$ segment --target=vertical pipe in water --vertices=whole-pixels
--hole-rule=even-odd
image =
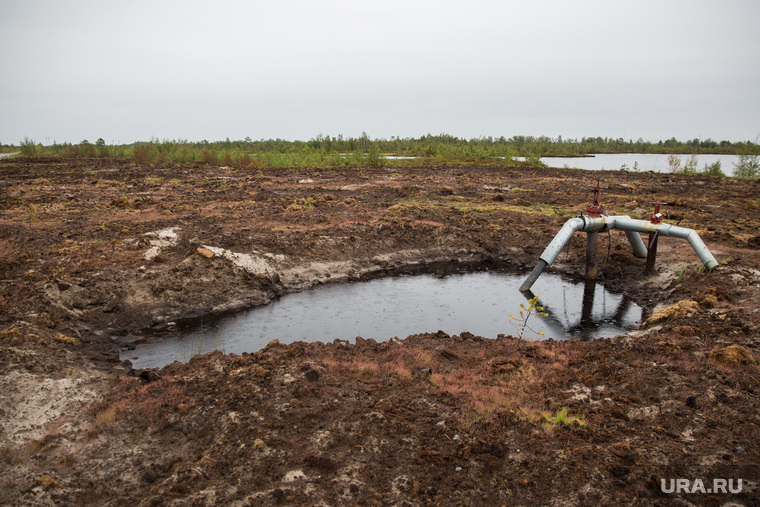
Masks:
[[[596,280],[597,276],[597,263],[598,241],[598,231],[591,231],[587,233],[586,258],[586,274],[585,276],[587,280]]]
[[[582,301],[581,324],[584,329],[589,329],[594,324],[593,317],[593,310],[596,285],[596,280],[587,280],[584,284],[583,298]]]

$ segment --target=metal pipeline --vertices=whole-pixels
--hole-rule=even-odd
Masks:
[[[593,217],[584,215],[570,219],[566,222],[541,255],[538,264],[520,287],[520,292],[529,290],[548,265],[552,264],[575,232],[604,232],[610,229],[618,229],[624,231],[637,257],[646,257],[647,249],[638,233],[653,233],[659,231],[659,235],[686,239],[706,268],[710,270],[716,267],[718,263],[695,230],[662,223],[654,223],[644,220],[632,219],[628,216],[611,216]]]
[[[647,247],[644,243],[639,233],[635,231],[627,230],[623,230],[626,236],[633,249],[634,256],[641,258],[646,258],[648,252]]]
[[[538,263],[534,269],[519,288],[521,292],[529,291],[535,282],[543,272],[548,265],[552,264],[574,233],[585,229],[587,222],[591,217],[585,216],[582,216],[570,219],[566,222],[541,255]]]

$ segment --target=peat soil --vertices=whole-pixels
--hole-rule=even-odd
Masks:
[[[503,166],[334,169],[280,169],[136,164],[127,160],[14,158],[0,160],[0,503],[14,505],[622,505],[757,505],[760,501],[760,304],[760,183],[700,176]],[[648,219],[654,201],[662,201],[666,222],[696,229],[721,265],[707,273],[686,241],[661,237],[655,275],[643,276],[645,261],[634,257],[623,233],[600,234],[599,278],[610,290],[624,292],[649,312],[647,323],[628,335],[596,341],[519,340],[508,320],[499,339],[412,329],[406,337],[282,345],[274,339],[264,350],[238,355],[216,352],[154,370],[136,371],[119,359],[143,328],[165,329],[180,319],[260,305],[286,293],[432,263],[453,262],[475,266],[506,265],[529,270],[563,222],[584,210],[598,176],[603,187],[602,203],[610,213]],[[578,275],[584,268],[585,237],[578,233],[550,270]]]

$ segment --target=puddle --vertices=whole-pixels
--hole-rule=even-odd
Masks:
[[[556,274],[544,273],[534,284],[532,293],[522,293],[517,290],[526,275],[496,270],[469,272],[453,272],[449,270],[424,274],[409,274],[350,283],[320,286],[300,293],[287,295],[265,306],[237,313],[177,324],[171,332],[150,333],[132,350],[122,352],[121,359],[129,359],[135,368],[161,367],[174,361],[186,362],[195,354],[219,350],[228,353],[254,352],[263,348],[270,340],[277,339],[282,343],[301,341],[331,342],[336,339],[353,341],[358,336],[384,341],[396,336],[400,338],[413,334],[442,330],[449,334],[459,334],[464,331],[494,339],[500,334],[518,336],[521,330],[509,318],[510,313],[518,316],[520,304],[538,293],[548,317],[531,316],[524,337],[528,339],[567,339],[574,337],[584,340],[615,336],[637,328],[642,319],[642,309],[623,295],[613,294],[597,284],[574,283]]]

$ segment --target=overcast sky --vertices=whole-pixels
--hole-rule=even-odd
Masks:
[[[0,142],[17,144],[26,136],[38,142],[79,142],[83,139],[125,143],[153,138],[202,140],[281,138],[307,140],[320,134],[359,137],[364,130],[371,138],[410,137],[442,133],[463,137],[530,135],[570,138],[589,136],[658,139],[755,140],[760,131],[760,2],[756,0],[515,1],[433,0],[163,1],[3,0],[0,6]]]

